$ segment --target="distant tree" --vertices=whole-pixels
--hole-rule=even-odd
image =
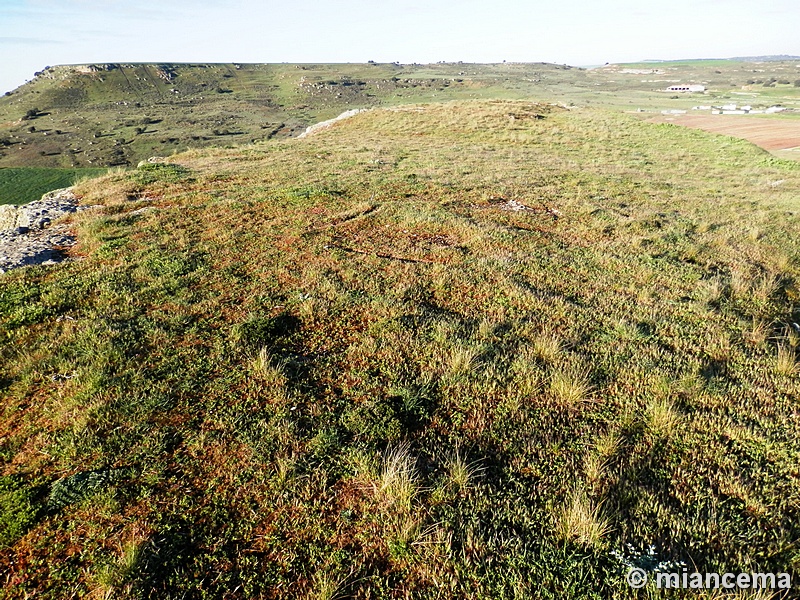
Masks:
[[[800,79],[794,81],[794,87],[800,87]]]
[[[32,120],[38,117],[40,112],[41,111],[37,108],[33,108],[28,110],[23,118],[23,120]]]
[[[33,126],[31,126],[26,130],[30,133],[34,133],[36,130],[37,129]]]

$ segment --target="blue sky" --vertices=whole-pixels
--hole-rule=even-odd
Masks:
[[[540,61],[585,65],[639,60],[800,53],[800,3],[796,0],[465,0],[342,0],[295,0],[290,2],[243,0],[0,0],[0,93],[20,85],[45,65],[102,62],[335,62],[398,61],[402,62],[471,61],[479,62]]]

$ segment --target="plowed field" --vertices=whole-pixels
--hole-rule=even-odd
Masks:
[[[743,138],[769,151],[777,151],[800,147],[800,120],[783,118],[734,115],[688,115],[662,116],[658,117],[654,122],[670,122],[711,132]]]

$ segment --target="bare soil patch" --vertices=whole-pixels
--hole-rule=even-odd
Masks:
[[[785,150],[800,147],[800,120],[741,116],[737,115],[688,115],[662,116],[655,118],[651,122],[669,122],[684,126],[701,129],[705,131],[743,138],[769,151]]]

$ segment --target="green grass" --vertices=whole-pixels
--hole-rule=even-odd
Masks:
[[[0,597],[239,598],[635,598],[612,551],[656,545],[658,558],[714,572],[797,571],[800,566],[800,505],[797,340],[790,323],[798,321],[800,170],[744,142],[679,127],[649,124],[616,112],[496,100],[431,104],[365,112],[308,138],[179,153],[166,166],[113,172],[77,187],[84,202],[106,208],[73,216],[82,261],[13,271],[0,278],[0,455],[3,471],[26,496],[5,522],[18,524],[0,561],[7,580]],[[511,198],[530,210],[504,211]]]
[[[106,172],[106,169],[71,169],[49,168],[22,167],[18,168],[0,168],[0,204],[22,204],[37,200],[45,193],[58,189],[71,186],[82,178],[96,176]]]

